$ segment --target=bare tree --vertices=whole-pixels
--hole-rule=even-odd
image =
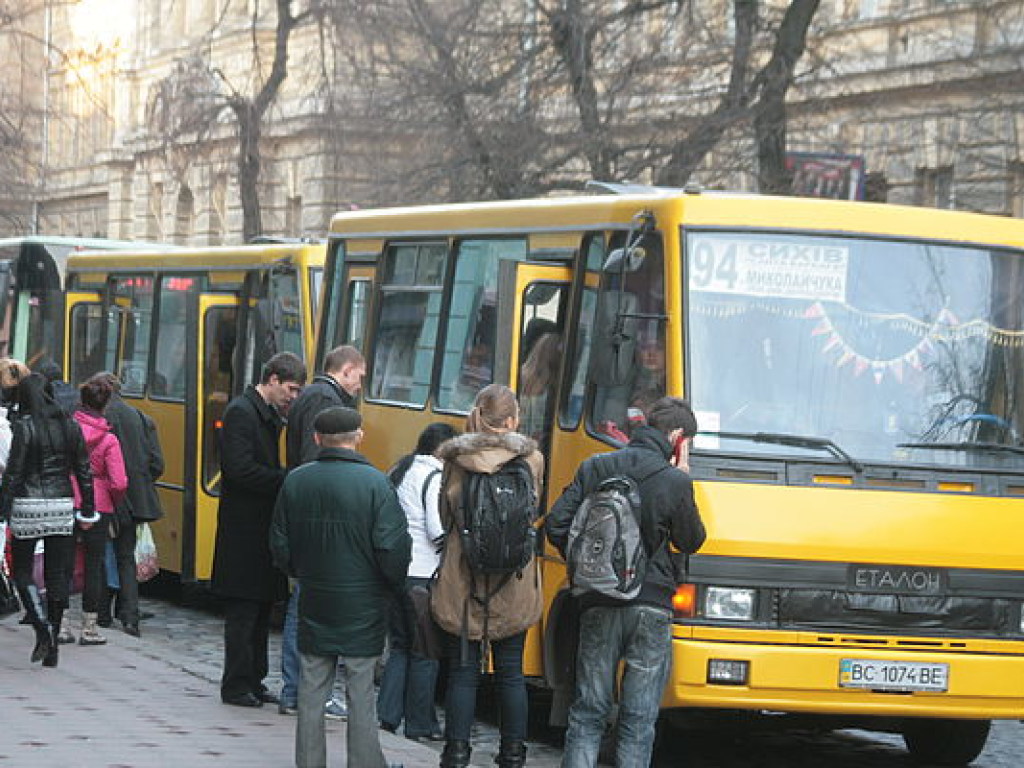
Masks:
[[[210,64],[209,38],[179,61],[174,71],[159,83],[149,109],[149,125],[162,139],[166,150],[183,149],[192,150],[203,145],[222,124],[222,115],[230,114],[234,123],[237,140],[237,181],[243,216],[243,239],[249,241],[263,233],[262,213],[259,189],[263,150],[261,142],[266,117],[288,75],[289,44],[293,30],[319,13],[319,6],[314,1],[298,14],[293,11],[293,0],[275,0],[275,20],[270,67],[264,76],[263,59],[266,47],[261,38],[260,3],[254,3],[250,25],[252,81],[238,82],[224,71]]]
[[[781,19],[763,10],[758,0],[732,0],[732,24],[725,24],[717,7],[677,0],[629,0],[614,5],[596,0],[534,0],[515,7],[493,1],[389,0],[364,13],[357,28],[344,27],[355,82],[372,86],[368,110],[389,126],[397,144],[417,147],[414,164],[396,164],[394,175],[400,181],[399,199],[407,201],[442,195],[452,199],[522,196],[578,186],[584,178],[650,180],[667,185],[682,185],[729,132],[750,125],[756,114],[763,113],[762,128],[778,117],[778,98],[784,100],[817,0],[793,0]],[[335,27],[343,27],[356,9],[341,1]]]
[[[0,81],[0,176],[4,181],[0,196],[0,229],[15,233],[32,231],[32,215],[31,204],[36,188],[40,160],[43,106],[39,78],[43,75],[46,55],[43,33],[43,10],[41,2],[7,2],[0,0],[0,66],[6,74]]]
[[[786,169],[786,95],[793,82],[795,68],[805,49],[808,29],[821,0],[793,0],[787,9],[779,26],[771,58],[754,79],[760,93],[754,108],[754,123],[758,152],[758,184],[760,192],[768,194],[788,194],[792,187],[792,174]]]

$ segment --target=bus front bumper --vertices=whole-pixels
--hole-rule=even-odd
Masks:
[[[744,633],[725,633],[718,639],[680,636],[691,628],[676,627],[672,648],[672,670],[662,707],[699,707],[860,716],[902,716],[999,719],[1024,717],[1024,661],[1020,643],[991,643],[988,652],[909,650],[893,647],[827,647],[741,639]],[[886,691],[840,686],[840,677],[844,659],[879,663],[908,662],[917,665],[948,664],[944,691]],[[726,665],[746,672],[746,682],[734,681],[727,684],[708,682],[712,660],[739,663]],[[1017,654],[1009,653],[1011,645]]]

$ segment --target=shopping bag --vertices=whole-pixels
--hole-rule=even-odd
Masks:
[[[20,605],[13,582],[10,578],[6,560],[6,527],[5,523],[0,523],[0,618],[16,613],[20,610]]]
[[[159,572],[159,566],[156,546],[148,523],[139,523],[137,529],[137,538],[135,554],[137,581],[141,583],[154,578]]]

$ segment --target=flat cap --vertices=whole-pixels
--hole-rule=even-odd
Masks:
[[[337,406],[326,409],[318,414],[314,421],[314,430],[321,435],[331,435],[355,432],[361,426],[362,417],[356,410],[341,406]]]

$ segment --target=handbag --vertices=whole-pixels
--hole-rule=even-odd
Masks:
[[[20,611],[21,606],[15,590],[6,572],[0,569],[0,617],[5,617]]]
[[[137,538],[135,550],[136,574],[139,584],[148,581],[156,576],[160,572],[156,546],[148,523],[139,523],[137,529]]]
[[[444,637],[441,629],[435,621],[430,609],[430,586],[414,585],[407,589],[407,601],[409,608],[409,619],[411,626],[412,645],[411,650],[414,655],[429,659],[440,660],[444,655]]]
[[[13,499],[9,525],[14,536],[21,539],[36,538],[59,535],[71,536],[74,526],[74,499],[70,497],[47,498],[18,497]]]

